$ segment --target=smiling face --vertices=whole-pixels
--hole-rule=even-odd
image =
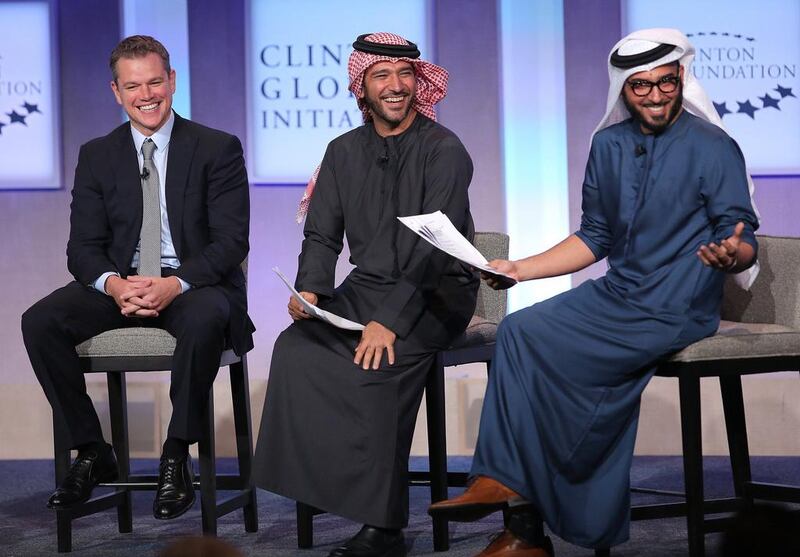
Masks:
[[[630,76],[623,87],[622,95],[624,102],[632,117],[639,121],[642,132],[646,134],[662,132],[677,119],[682,109],[683,67],[674,63],[670,63],[646,72],[639,72]],[[676,76],[679,81],[676,89],[669,93],[664,93],[656,84],[665,79],[668,81]],[[634,92],[634,85],[642,86],[642,82],[649,82],[653,85],[650,91],[644,96],[637,96]],[[669,82],[661,86],[669,91]]]
[[[133,126],[144,135],[149,136],[156,132],[170,117],[173,95],[175,91],[175,70],[167,71],[161,56],[151,52],[144,56],[130,58],[122,57],[116,63],[116,79],[110,84],[118,103],[123,106]]]
[[[395,135],[402,133],[412,122],[416,114],[412,109],[412,105],[416,92],[416,80],[413,67],[410,63],[402,61],[394,62],[385,61],[376,63],[367,69],[364,76],[364,99],[372,115],[376,131],[382,136]]]

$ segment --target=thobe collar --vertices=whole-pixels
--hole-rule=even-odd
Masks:
[[[417,130],[423,120],[428,119],[418,111],[415,117],[407,129],[399,134],[387,136],[382,136],[376,131],[373,123],[370,122],[363,125],[370,127],[371,135],[379,141],[390,140],[399,142],[403,140],[403,138],[407,137]]]
[[[390,157],[400,153],[404,150],[406,146],[412,143],[424,121],[430,120],[422,114],[418,112],[416,116],[409,127],[400,134],[384,137],[377,133],[372,122],[366,123],[364,126],[369,128],[368,133],[368,144],[374,147],[378,154],[379,162],[382,157],[388,156]]]

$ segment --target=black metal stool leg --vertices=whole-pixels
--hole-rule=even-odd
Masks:
[[[752,506],[753,502],[752,496],[748,491],[747,487],[751,481],[751,473],[745,414],[741,380],[741,376],[719,377],[726,428],[734,486],[736,496],[744,500],[747,507]]]
[[[203,433],[198,445],[200,476],[201,506],[202,530],[204,535],[217,536],[216,474],[215,447],[213,389],[212,388],[208,398],[207,409],[203,417]]]
[[[54,444],[54,461],[55,483],[56,488],[63,481],[69,470],[71,456],[69,448],[65,445],[66,432],[64,432],[62,424],[53,420]],[[67,552],[71,552],[72,548],[72,532],[71,517],[66,511],[56,511],[57,537],[57,547],[59,553]]]
[[[239,475],[241,484],[240,489],[247,492],[247,502],[243,508],[245,531],[255,533],[258,529],[258,514],[255,486],[251,485],[251,478],[253,451],[253,441],[248,378],[246,356],[242,355],[242,361],[229,366],[234,422],[236,439]]]
[[[682,431],[683,457],[687,512],[687,525],[690,557],[704,557],[704,492],[703,485],[702,452],[700,385],[699,377],[691,374],[682,374],[679,379],[681,425]]]
[[[297,501],[296,506],[296,519],[297,525],[298,547],[302,549],[307,549],[313,547],[313,521],[314,511],[313,507]]]
[[[431,498],[432,503],[447,499],[447,466],[444,379],[444,370],[440,354],[438,353],[434,367],[429,372],[425,391],[427,420]],[[447,551],[449,547],[449,526],[447,520],[440,518],[433,518],[433,538],[435,551]]]
[[[108,372],[107,377],[107,385],[109,401],[109,408],[112,437],[112,443],[117,459],[119,473],[118,480],[122,482],[127,482],[130,474],[130,466],[128,434],[126,385],[124,372]],[[116,490],[124,492],[124,501],[117,507],[118,529],[120,533],[132,533],[132,504],[131,491],[124,486]]]
[[[65,511],[56,511],[57,529],[57,545],[59,553],[70,552],[72,551],[72,536],[71,519]]]

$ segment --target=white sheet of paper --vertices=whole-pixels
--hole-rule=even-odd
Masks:
[[[500,273],[489,265],[486,259],[455,227],[446,215],[440,211],[432,213],[397,218],[407,227],[434,246],[456,258],[478,269],[497,276],[501,276],[516,282],[516,280],[504,273]]]
[[[310,303],[301,296],[287,279],[281,272],[278,267],[273,267],[272,269],[291,292],[294,298],[304,307],[305,311],[314,317],[330,324],[338,328],[349,330],[358,331],[364,330],[365,326],[361,324],[347,319],[322,309]]]

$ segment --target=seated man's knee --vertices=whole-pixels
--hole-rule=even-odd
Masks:
[[[229,310],[226,304],[200,304],[189,308],[182,317],[176,333],[177,337],[193,338],[201,341],[206,339],[210,340],[224,335],[229,319]]]
[[[46,332],[57,326],[59,320],[55,313],[48,308],[46,303],[46,299],[37,302],[22,314],[21,321],[21,328],[23,336],[26,342],[34,341],[39,338],[42,338]]]

